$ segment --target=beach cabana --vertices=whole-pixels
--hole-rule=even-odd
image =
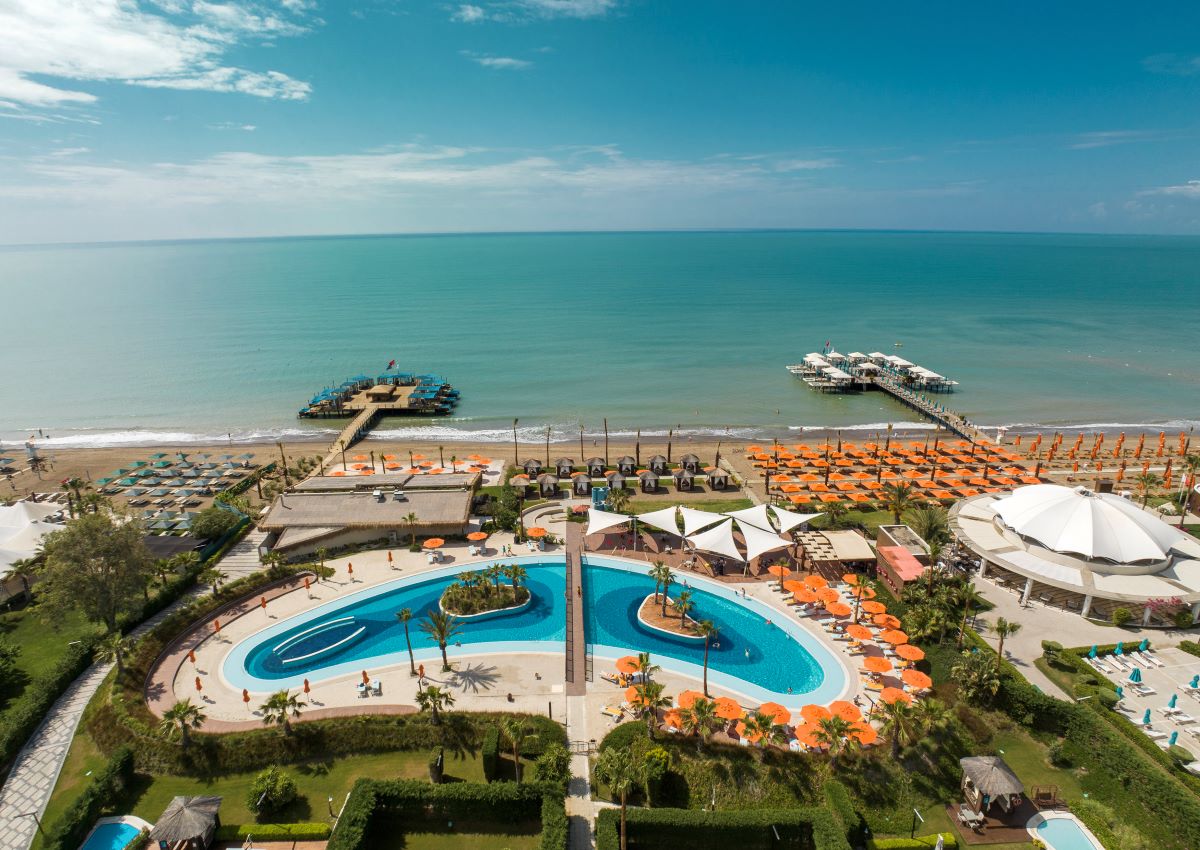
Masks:
[[[535,459],[526,459],[522,465],[526,475],[535,476],[542,472],[542,467],[540,462]]]
[[[515,474],[509,480],[509,484],[522,495],[525,495],[531,483],[529,476],[525,474]]]
[[[679,468],[673,471],[673,476],[677,489],[685,491],[689,491],[693,489],[695,482],[695,475],[692,471],[683,468]]]
[[[978,756],[959,759],[963,773],[961,785],[965,800],[973,811],[986,817],[997,807],[1006,815],[1022,805],[1024,794],[1023,784],[1003,759],[997,756]]]
[[[537,483],[540,495],[547,497],[553,498],[557,497],[559,488],[559,479],[553,474],[545,473],[537,476]]]
[[[596,478],[604,476],[606,464],[604,458],[598,457],[592,457],[587,459],[586,463],[588,471],[591,476]]]
[[[555,460],[556,472],[559,478],[570,478],[574,472],[574,462],[573,458],[561,457]]]
[[[590,495],[592,488],[592,483],[590,474],[586,472],[577,472],[570,476],[572,484],[572,491],[575,495],[584,496]]]
[[[648,466],[651,471],[661,475],[666,473],[669,465],[666,457],[662,455],[655,455],[649,459]]]
[[[652,493],[657,490],[659,483],[659,477],[655,472],[648,470],[642,470],[637,475],[642,492],[648,493]]]
[[[617,470],[626,476],[634,475],[636,468],[636,460],[631,456],[621,456],[617,462]]]
[[[626,485],[626,475],[616,469],[603,474],[610,489],[624,489]]]
[[[718,490],[725,490],[729,485],[729,474],[725,470],[717,468],[708,473],[708,485],[711,489]]]
[[[176,850],[206,850],[211,845],[217,829],[220,825],[219,810],[223,798],[212,796],[176,796],[159,817],[147,838],[147,843]]]
[[[695,473],[699,472],[700,468],[700,460],[695,454],[684,454],[680,459],[680,465],[689,471]]]

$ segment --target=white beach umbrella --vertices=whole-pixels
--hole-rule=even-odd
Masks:
[[[725,518],[720,524],[706,531],[688,537],[687,539],[696,550],[719,554],[737,561],[744,561],[745,559],[737,547],[732,532],[733,519]]]
[[[683,506],[679,510],[684,522],[684,535],[690,535],[697,531],[708,527],[727,518],[722,514],[699,510]]]
[[[677,523],[677,505],[659,510],[638,515],[637,519],[642,524],[681,537]]]
[[[773,532],[774,528],[770,521],[766,505],[759,504],[749,508],[728,512],[724,515],[734,518],[743,527],[750,525],[762,530]]]
[[[814,519],[821,516],[823,513],[799,513],[787,510],[773,505],[771,509],[779,524],[781,532],[786,532],[797,526],[801,525]]]
[[[593,508],[589,512],[588,528],[585,535],[592,535],[623,524],[628,522],[632,519],[626,515],[608,512]]]

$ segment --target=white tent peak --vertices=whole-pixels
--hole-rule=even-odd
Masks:
[[[699,530],[703,529],[727,518],[725,515],[681,506],[679,510],[684,522],[684,535],[690,535]]]
[[[722,555],[737,561],[744,561],[745,559],[737,547],[732,532],[733,519],[725,518],[720,524],[706,531],[687,537],[688,541],[698,550]],[[689,509],[683,507],[684,512]]]
[[[676,519],[678,510],[677,505],[636,516],[639,522],[649,526],[678,536],[679,532]]]
[[[816,518],[822,516],[822,513],[799,513],[787,510],[773,505],[771,509],[779,524],[781,532],[786,532],[795,527],[811,521]]]
[[[773,532],[774,528],[770,521],[770,517],[767,511],[767,505],[759,504],[751,507],[734,511],[726,512],[725,515],[737,520],[740,526],[750,525],[765,531]]]
[[[752,525],[739,524],[746,544],[746,560],[750,561],[762,554],[790,546],[791,542],[781,537],[774,532],[769,532]]]
[[[619,514],[593,508],[589,510],[589,520],[586,535],[590,536],[630,521],[630,517],[623,514]]]

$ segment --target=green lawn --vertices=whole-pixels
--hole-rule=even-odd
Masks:
[[[725,499],[704,499],[682,502],[688,507],[700,510],[721,513],[752,507],[754,503],[749,498],[727,498]],[[660,509],[667,505],[662,501],[634,498],[629,501],[627,511],[633,513],[643,513]]]
[[[459,850],[464,847],[473,850],[536,850],[540,845],[541,823],[534,821],[524,824],[506,824],[503,832],[494,831],[494,825],[487,822],[425,822],[415,825],[411,822],[398,822],[393,826],[385,821],[373,827],[372,850]]]
[[[99,627],[89,623],[76,611],[50,617],[36,604],[0,615],[0,636],[19,647],[21,651],[16,664],[26,677],[24,683],[10,692],[0,693],[0,721],[5,709],[22,694],[28,683],[52,669],[62,658],[71,642],[100,632]]]

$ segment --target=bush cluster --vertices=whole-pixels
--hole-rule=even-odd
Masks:
[[[329,824],[318,822],[305,822],[289,824],[223,824],[217,830],[215,840],[221,842],[243,842],[250,838],[261,841],[320,841],[328,838],[331,830]]]
[[[650,847],[686,847],[692,850],[727,850],[730,846],[743,850],[765,850],[778,846],[776,835],[788,846],[810,847],[814,850],[849,850],[850,846],[841,827],[826,810],[813,808],[703,811],[690,809],[634,809],[627,810],[627,826],[631,842]],[[618,809],[605,808],[599,813],[596,826],[596,850],[620,850],[620,814]]]
[[[935,847],[939,837],[939,833],[911,838],[895,838],[879,839],[869,838],[866,843],[868,850],[924,850]],[[948,850],[952,850],[958,846],[957,838],[953,833],[947,832],[940,835],[944,842],[944,847]]]
[[[43,843],[44,850],[77,850],[101,813],[113,805],[126,788],[133,775],[134,760],[132,751],[122,748],[112,756],[104,767],[95,776],[91,783],[63,814],[61,818],[47,830]]]
[[[498,781],[499,775],[499,765],[500,735],[498,726],[492,724],[484,730],[482,742],[480,746],[480,755],[485,781],[490,782]]]

